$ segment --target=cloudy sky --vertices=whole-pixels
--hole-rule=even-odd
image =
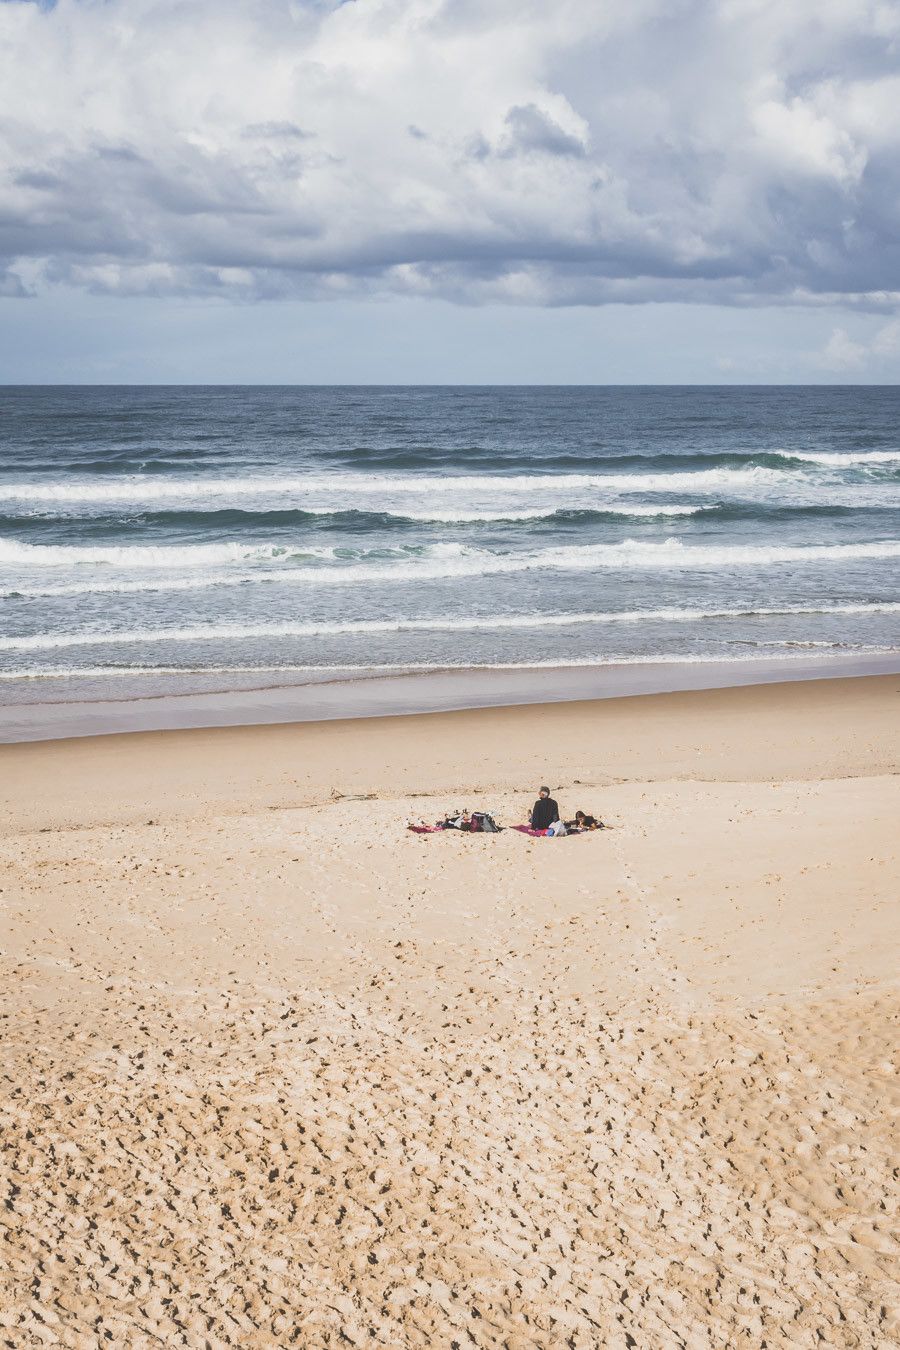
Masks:
[[[897,381],[900,370],[900,4],[895,0],[202,0],[0,0],[0,380],[549,381]]]

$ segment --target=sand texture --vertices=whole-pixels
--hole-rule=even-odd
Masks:
[[[886,678],[350,724],[107,738],[1,749],[0,1347],[393,1347],[882,1347],[900,1342],[897,1108],[899,678]],[[614,828],[573,840],[409,835],[404,822],[466,805],[519,821],[546,777],[566,810],[596,809]]]

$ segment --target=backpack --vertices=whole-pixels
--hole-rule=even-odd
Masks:
[[[500,832],[499,828],[491,815],[487,813],[478,812],[473,814],[472,819],[472,829],[489,833],[495,833]]]

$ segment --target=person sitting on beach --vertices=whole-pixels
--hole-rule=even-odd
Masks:
[[[602,822],[597,818],[580,810],[576,812],[574,821],[566,822],[568,832],[581,832],[603,828]]]
[[[535,803],[530,814],[529,821],[531,828],[538,830],[546,830],[560,821],[558,806],[557,802],[550,796],[550,790],[548,786],[541,786],[538,799]]]

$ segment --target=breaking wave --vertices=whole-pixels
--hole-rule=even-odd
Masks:
[[[569,545],[510,553],[454,543],[379,549],[314,548],[265,543],[158,546],[47,546],[0,540],[0,563],[26,570],[54,567],[110,566],[127,570],[170,571],[235,564],[258,565],[259,569],[228,573],[135,583],[121,580],[75,583],[49,589],[10,585],[5,594],[30,595],[133,592],[137,590],[182,590],[265,581],[323,585],[380,581],[424,580],[533,571],[540,569],[580,571],[585,569],[704,568],[763,567],[782,563],[805,564],[900,558],[900,540],[823,545],[742,545],[685,543],[674,537],[658,542],[628,539],[616,544]]]
[[[128,503],[184,499],[191,500],[229,497],[238,501],[259,496],[296,499],[326,493],[334,504],[329,509],[340,509],[341,498],[355,495],[394,494],[498,493],[533,494],[538,486],[564,497],[574,492],[593,489],[621,492],[726,492],[740,488],[783,483],[797,477],[788,471],[762,467],[702,469],[684,472],[634,473],[467,475],[405,475],[363,474],[301,475],[235,478],[151,479],[134,475],[123,479],[73,483],[22,482],[0,484],[0,502],[63,503],[113,502]]]

